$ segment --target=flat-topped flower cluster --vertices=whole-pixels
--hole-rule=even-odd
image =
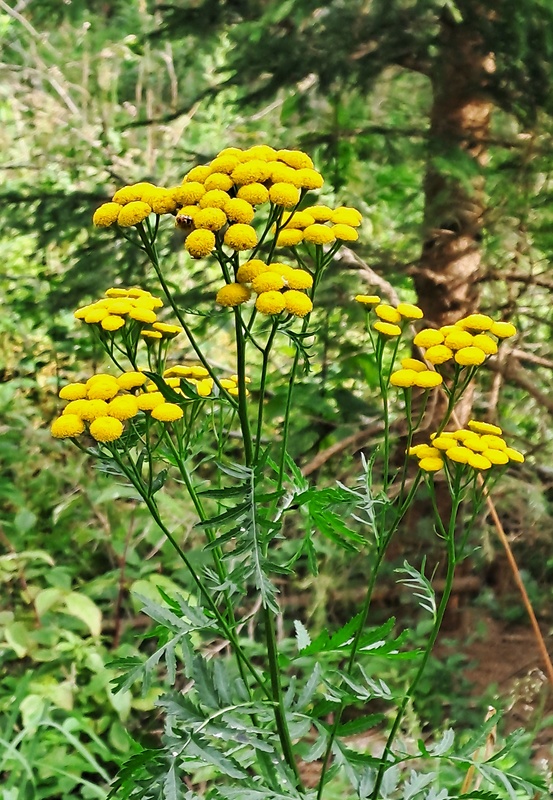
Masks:
[[[419,468],[426,472],[436,472],[446,467],[450,469],[460,466],[471,468],[478,471],[486,471],[495,466],[507,466],[509,462],[524,463],[524,455],[508,445],[502,435],[502,430],[499,426],[471,419],[465,429],[435,433],[430,435],[430,444],[421,444],[410,447],[408,454],[419,459]]]
[[[95,374],[86,381],[68,384],[59,391],[60,399],[68,401],[60,416],[51,424],[51,434],[57,438],[77,438],[86,432],[99,443],[110,443],[122,437],[125,423],[146,415],[156,422],[169,423],[181,420],[184,414],[183,407],[188,403],[216,397],[218,390],[208,372],[203,366],[174,365],[163,371],[163,384],[154,383],[141,371],[129,371],[116,376],[105,373]],[[221,378],[219,384],[231,395],[238,395],[238,377]],[[174,395],[179,397],[179,402],[168,402],[165,395],[168,390]]]
[[[338,249],[342,243],[356,241],[362,217],[356,209],[344,206],[334,208],[321,204],[299,208],[307,192],[320,189],[325,181],[307,154],[300,150],[276,149],[267,145],[257,145],[245,150],[234,147],[225,148],[208,164],[193,167],[184,177],[181,185],[165,188],[144,181],[117,189],[111,201],[99,207],[92,218],[97,227],[117,226],[124,228],[138,226],[143,242],[149,215],[172,215],[185,235],[184,247],[192,258],[199,259],[214,254],[221,265],[227,284],[217,294],[218,305],[234,308],[249,300],[252,292],[256,294],[256,310],[263,314],[272,315],[283,313],[304,318],[313,308],[312,298],[305,293],[313,286],[313,279],[307,269],[295,270],[289,265],[271,261],[274,249],[282,247],[294,248],[301,244]],[[271,255],[265,264],[256,257],[262,245]],[[238,255],[245,251],[252,251],[248,263],[240,265]],[[99,321],[104,327],[116,324],[113,320]],[[258,208],[266,205],[267,209],[256,219]]]
[[[158,321],[156,310],[163,307],[163,301],[149,292],[140,288],[133,287],[128,289],[122,288],[111,288],[105,291],[105,297],[88,305],[78,308],[74,313],[74,317],[90,325],[94,325],[100,332],[111,333],[124,329],[123,333],[131,335],[139,334],[148,342],[174,338],[178,334],[182,332],[182,327]]]

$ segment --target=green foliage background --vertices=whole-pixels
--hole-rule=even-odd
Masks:
[[[156,288],[143,259],[112,232],[92,229],[91,212],[120,185],[144,179],[171,186],[193,165],[211,159],[223,146],[264,143],[310,151],[328,180],[321,198],[357,206],[365,217],[356,255],[409,299],[415,299],[410,270],[421,256],[425,172],[438,158],[428,132],[441,25],[476,20],[484,47],[494,52],[495,66],[487,89],[494,108],[485,164],[478,165],[458,152],[439,156],[442,171],[460,182],[483,178],[485,208],[480,285],[482,310],[513,320],[520,331],[510,363],[486,377],[489,390],[504,385],[498,417],[507,434],[530,456],[526,466],[497,499],[529,577],[537,607],[545,609],[551,596],[550,519],[553,402],[550,398],[552,305],[549,263],[553,243],[552,184],[552,14],[549,2],[453,3],[449,0],[314,3],[309,0],[183,3],[45,1],[0,4],[1,83],[0,88],[0,241],[3,256],[0,271],[0,416],[0,668],[6,675],[0,694],[0,797],[106,797],[106,785],[121,757],[132,753],[133,744],[124,727],[154,746],[159,732],[151,694],[145,698],[110,690],[112,656],[133,656],[142,622],[136,595],[157,596],[156,587],[188,586],[145,513],[107,476],[95,473],[82,456],[49,439],[48,422],[56,414],[58,385],[99,367],[99,357],[71,311],[116,283]],[[304,378],[293,421],[292,454],[303,465],[321,450],[373,423],[377,413],[375,365],[350,331],[362,312],[352,307],[351,295],[370,288],[366,274],[349,261],[333,269],[319,309],[321,368]],[[186,259],[177,234],[165,238],[163,257],[184,307],[209,308],[215,293],[214,275]],[[361,579],[354,565],[331,555],[323,564],[309,612],[322,625],[331,614],[326,607],[330,583],[339,573],[344,588]],[[322,468],[323,480],[346,479],[356,473],[347,452]],[[165,502],[175,519],[185,520],[192,549],[194,517],[173,488]],[[278,424],[285,388],[275,379],[267,417]],[[493,412],[484,393],[474,400],[479,413]],[[226,339],[222,328],[214,353]]]

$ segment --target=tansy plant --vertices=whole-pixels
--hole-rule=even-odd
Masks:
[[[364,462],[364,473],[356,487],[311,487],[286,452],[295,380],[310,358],[308,346],[316,332],[311,319],[318,285],[343,242],[355,242],[362,219],[357,209],[317,204],[312,195],[324,182],[306,153],[263,146],[227,149],[206,165],[192,168],[179,186],[164,188],[143,182],[122,188],[93,214],[96,227],[114,226],[149,258],[163,299],[141,288],[114,287],[74,315],[94,332],[115,369],[63,387],[59,397],[67,403],[51,428],[53,436],[70,440],[132,486],[188,571],[195,592],[145,602],[144,611],[158,623],[159,647],[144,663],[134,659],[119,661],[118,689],[152,681],[152,673],[165,661],[166,689],[156,704],[165,714],[165,731],[159,749],[141,749],[121,771],[112,791],[115,797],[195,798],[195,781],[207,781],[209,798],[319,798],[349,780],[358,798],[457,798],[457,785],[440,785],[440,772],[415,773],[400,769],[415,760],[450,758],[461,786],[464,772],[473,767],[486,779],[489,799],[503,796],[504,786],[533,792],[535,787],[505,770],[497,757],[481,764],[472,759],[473,748],[455,749],[450,733],[439,743],[406,750],[401,723],[436,639],[450,593],[455,567],[467,552],[467,532],[491,480],[524,458],[505,442],[498,427],[473,421],[463,430],[450,429],[453,408],[483,362],[496,352],[501,339],[514,333],[512,326],[477,314],[441,331],[423,327],[421,309],[408,303],[393,307],[372,296],[356,296],[367,310],[368,330],[376,353],[384,412],[383,444]],[[393,619],[375,628],[370,622],[370,600],[388,546],[420,488],[426,485],[434,502],[436,533],[443,539],[447,582],[439,603],[425,574],[406,564],[402,580],[415,587],[434,624],[423,652],[407,652]],[[277,621],[282,613],[276,584],[293,575],[296,566],[316,572],[319,535],[365,560],[366,594],[360,611],[338,632],[311,637],[305,623],[295,620],[296,640],[277,638]],[[221,283],[213,299],[217,324],[227,315],[234,339],[226,371],[210,362],[185,310],[178,307],[155,244],[167,218],[183,230],[185,251],[193,259],[210,258],[220,266]],[[181,531],[165,519],[158,498],[169,475],[189,494],[206,551],[203,568],[191,557]],[[279,439],[267,438],[263,417],[274,348],[283,336],[296,350],[288,365],[288,391]],[[418,659],[407,690],[386,685],[375,669],[384,660]],[[447,393],[445,418],[425,443],[412,444],[431,398],[439,391]],[[397,461],[398,441],[392,441],[389,404],[399,390],[404,396],[406,455]],[[375,754],[358,747],[351,735],[378,725],[386,744]],[[170,350],[174,338],[186,339],[191,358],[174,360]],[[437,490],[450,493],[450,514],[444,520],[436,499]],[[306,781],[302,764],[318,761],[317,781]],[[413,344],[420,349],[420,359],[405,355]],[[236,428],[240,433],[240,458],[236,461]],[[224,645],[230,656],[212,657]],[[422,327],[412,340],[413,326]]]

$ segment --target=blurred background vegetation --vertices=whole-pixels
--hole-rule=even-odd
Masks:
[[[494,496],[546,634],[550,626],[553,579],[551,503],[553,499],[551,374],[552,278],[549,265],[553,241],[553,11],[549,0],[327,0],[201,0],[166,3],[149,0],[0,0],[0,248],[0,431],[0,798],[106,797],[106,786],[118,763],[133,751],[132,735],[155,747],[160,725],[153,709],[155,688],[145,697],[111,693],[109,660],[149,647],[136,596],[186,583],[149,518],[121,486],[48,434],[60,384],[81,378],[100,366],[98,354],[71,312],[116,283],[157,290],[142,255],[113,232],[92,229],[91,214],[119,186],[141,180],[172,186],[193,166],[212,159],[223,146],[263,144],[308,150],[327,179],[321,199],[356,206],[365,215],[360,242],[333,265],[319,301],[317,357],[296,398],[291,447],[294,459],[321,482],[356,478],[360,448],[371,451],[379,409],[375,365],[359,333],[363,313],[350,301],[354,293],[372,290],[380,276],[406,299],[419,301],[430,320],[443,325],[477,309],[516,323],[519,333],[502,358],[491,362],[473,406],[481,417],[499,423],[528,458],[525,466],[504,481]],[[483,662],[506,642],[514,664],[498,689],[511,701],[531,691],[526,725],[534,734],[549,723],[546,692],[531,639],[509,639],[512,624],[526,622],[491,527],[485,518],[474,535],[475,553],[465,568],[471,591],[461,592],[446,636],[485,642]],[[444,645],[415,713],[419,725],[470,724],[479,700],[465,700],[475,685],[480,699],[496,695],[497,673],[466,672],[468,656]],[[358,562],[321,548],[321,575],[302,579],[284,598],[288,614],[332,625],[351,612],[364,576]],[[186,259],[179,236],[167,231],[161,236],[165,269],[185,308],[210,308],[217,283],[205,264]],[[194,549],[193,517],[174,486],[164,501],[189,548]],[[423,512],[396,557],[419,561],[432,539]],[[392,563],[381,605],[412,614],[415,640],[420,622],[394,581]],[[268,418],[278,426],[286,384],[274,377]],[[215,362],[224,337],[211,345]]]

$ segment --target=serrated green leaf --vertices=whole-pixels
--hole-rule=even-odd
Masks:
[[[296,638],[298,650],[300,651],[307,647],[311,644],[311,638],[307,630],[301,621],[297,620],[294,620],[294,625],[296,633]]]
[[[385,715],[381,714],[371,714],[340,724],[337,730],[337,735],[342,736],[353,736],[364,732],[374,727],[379,724],[385,719]]]

